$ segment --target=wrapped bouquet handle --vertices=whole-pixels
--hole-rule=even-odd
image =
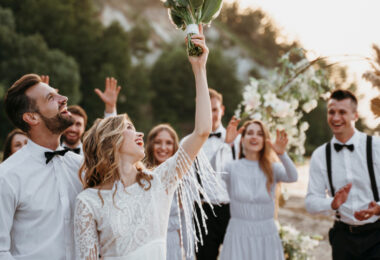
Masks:
[[[163,5],[168,9],[169,17],[171,21],[178,29],[182,29],[186,32],[188,41],[187,46],[189,56],[200,56],[202,53],[202,48],[195,46],[191,41],[191,36],[195,34],[199,34],[198,25],[203,24],[203,25],[210,24],[219,14],[222,6],[223,0],[166,0]]]

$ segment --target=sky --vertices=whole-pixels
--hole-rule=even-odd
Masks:
[[[374,0],[303,0],[237,0],[242,8],[249,7],[260,8],[269,15],[281,31],[281,33],[290,39],[299,41],[304,48],[308,50],[313,57],[321,56],[358,55],[368,57],[373,57],[373,52],[371,47],[374,42],[380,46],[380,1]],[[369,108],[369,101],[371,97],[380,95],[380,91],[371,88],[371,84],[361,78],[362,74],[370,68],[369,63],[362,61],[352,61],[341,63],[348,67],[352,80],[356,81],[359,87],[359,93],[364,95],[364,98],[359,101],[359,111],[360,115],[366,118],[366,122],[369,127],[375,127],[380,123],[380,119],[375,120]],[[231,2],[235,0],[224,0],[227,2]]]

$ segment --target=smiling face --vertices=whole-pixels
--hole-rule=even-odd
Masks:
[[[71,113],[67,109],[67,97],[60,95],[57,90],[44,83],[41,82],[28,89],[25,93],[29,98],[35,102],[37,110],[33,112],[39,121],[35,125],[42,124],[52,133],[55,134],[60,134],[66,129],[74,123]]]
[[[22,134],[15,134],[12,139],[11,144],[11,155],[20,149],[25,145],[26,145],[28,140],[27,136],[26,136]]]
[[[80,115],[72,114],[72,118],[74,119],[74,124],[65,130],[63,134],[64,142],[68,145],[76,147],[80,144],[82,136],[85,130],[84,118]]]
[[[264,148],[265,142],[265,135],[263,130],[259,124],[255,123],[250,123],[246,128],[243,135],[241,140],[243,149],[245,155],[249,154],[258,153]]]
[[[358,114],[356,110],[356,106],[351,100],[347,98],[342,100],[330,99],[327,106],[327,118],[328,124],[333,133],[338,139],[341,138],[346,139],[354,134],[355,123],[358,118]]]
[[[164,162],[174,154],[174,141],[168,131],[164,130],[161,130],[156,136],[153,141],[153,155],[157,163],[160,164]]]
[[[139,161],[143,159],[145,155],[144,148],[144,143],[143,138],[144,134],[140,132],[136,132],[136,130],[132,123],[127,120],[126,124],[126,128],[124,130],[122,134],[123,136],[123,140],[119,150],[119,153],[124,156],[130,157],[133,162],[135,162]]]

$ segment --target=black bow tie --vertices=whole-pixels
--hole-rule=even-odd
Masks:
[[[52,160],[54,156],[58,155],[60,156],[64,156],[69,150],[67,149],[63,149],[65,150],[61,150],[52,152],[45,152],[46,161],[46,165],[47,164]]]
[[[221,133],[219,132],[217,133],[211,133],[209,134],[209,138],[214,137],[221,138]]]
[[[334,143],[334,147],[337,152],[341,151],[344,147],[345,147],[351,151],[351,152],[354,151],[354,145],[352,144],[347,145],[345,144]]]
[[[77,148],[73,148],[67,147],[65,146],[64,148],[77,154],[80,154],[80,148],[79,147]]]

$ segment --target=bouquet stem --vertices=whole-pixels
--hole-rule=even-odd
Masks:
[[[193,33],[189,33],[191,34],[187,34],[187,47],[188,55],[191,56],[198,56],[202,55],[203,51],[202,48],[199,47],[194,45],[191,41],[191,36],[195,34]]]

